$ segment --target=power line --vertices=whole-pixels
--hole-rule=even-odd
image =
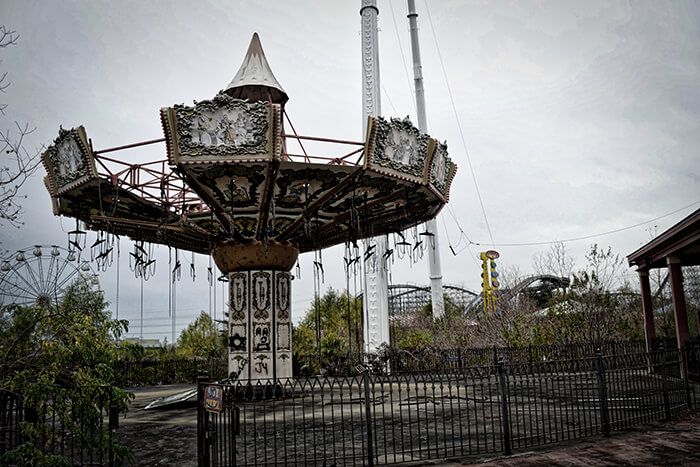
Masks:
[[[444,64],[441,53],[435,30],[427,1],[424,1],[433,37],[436,47],[438,56],[441,66],[446,85],[460,135],[462,143],[466,156],[473,181],[477,194],[478,199],[487,229],[491,240],[491,244],[495,246],[491,228],[488,220],[480,191],[469,153],[459,117],[456,107]]]
[[[604,232],[566,239],[534,242],[511,243],[495,244],[491,245],[495,247],[505,247],[532,246],[545,245],[557,242],[565,243],[589,239],[612,234],[639,227],[664,218],[670,216],[693,206],[700,203],[700,199],[688,205],[668,213],[649,220],[625,227]],[[481,245],[479,242],[472,242],[472,244]]]

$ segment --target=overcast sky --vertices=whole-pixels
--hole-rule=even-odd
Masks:
[[[618,233],[566,243],[578,264],[593,241],[625,256],[649,240],[649,229],[664,230],[700,206],[700,3],[695,1],[431,1],[417,0],[430,135],[446,142],[459,170],[452,187],[451,203],[438,218],[444,282],[479,289],[478,251],[493,248],[501,252],[500,266],[518,267],[522,274],[531,274],[533,254],[548,250],[547,242],[583,237],[644,224]],[[286,109],[299,134],[357,140],[362,138],[359,1],[16,1],[0,2],[1,23],[20,34],[18,45],[0,51],[0,72],[6,72],[12,84],[0,98],[8,107],[0,125],[4,131],[17,121],[35,126],[28,148],[51,144],[60,127],[84,126],[97,149],[162,137],[159,108],[210,98],[229,83],[241,64],[253,32],[258,32],[273,72],[290,97]],[[406,2],[378,0],[383,116],[415,117]],[[27,185],[23,228],[1,227],[2,249],[13,250],[35,244],[66,244],[66,233],[74,227],[73,220],[53,217],[41,169]],[[167,292],[167,248],[160,247],[157,276],[145,286],[144,338],[170,338]],[[210,289],[206,281],[207,256],[195,258],[198,279],[193,283],[186,270],[177,286],[177,327],[182,328],[201,310],[210,310]],[[132,243],[123,238],[119,301],[120,317],[132,320],[131,335],[139,335],[139,285],[125,260]],[[302,274],[293,284],[293,317],[296,322],[308,308],[314,289],[310,254],[302,255]],[[341,247],[324,251],[325,287],[345,288]],[[392,282],[428,284],[428,265],[397,262],[392,266]],[[163,144],[117,155],[137,163],[166,158]],[[101,287],[116,310],[116,268],[100,274]],[[468,157],[478,184],[491,234],[479,204]],[[222,291],[218,289],[217,312],[221,317]],[[482,245],[465,247],[467,239]]]

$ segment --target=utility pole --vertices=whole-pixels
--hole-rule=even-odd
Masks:
[[[425,94],[423,84],[422,68],[418,36],[417,15],[415,7],[415,0],[408,0],[408,14],[412,53],[418,128],[423,133],[427,133],[428,129],[426,113]],[[444,302],[438,233],[436,219],[432,219],[427,224],[429,271],[433,316],[434,320],[440,318],[444,315]]]
[[[386,249],[386,239],[383,235],[375,239],[374,261],[364,261],[365,273],[365,285],[363,297],[363,307],[366,315],[364,334],[366,352],[374,352],[383,344],[389,344],[388,287],[388,280],[385,255]],[[361,0],[361,10],[362,81],[363,131],[363,140],[366,134],[368,117],[381,116],[381,104],[379,62],[377,18],[379,13],[376,0]]]

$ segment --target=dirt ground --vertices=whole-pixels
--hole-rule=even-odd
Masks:
[[[188,467],[197,465],[197,450],[196,401],[186,402],[167,409],[143,410],[147,404],[158,398],[174,394],[196,386],[192,384],[181,384],[156,387],[137,388],[132,390],[136,397],[131,403],[126,417],[120,418],[119,427],[115,433],[118,441],[133,450],[137,466],[159,466]]]
[[[660,423],[621,432],[614,432],[611,438],[597,437],[556,446],[551,446],[546,449],[487,459],[465,459],[428,463],[434,466],[453,467],[470,465],[491,466],[675,466],[700,467],[700,411],[696,410],[678,420],[668,423]],[[126,416],[120,419],[120,424],[115,436],[121,443],[132,448],[138,466],[195,466],[197,462],[196,417],[196,401],[183,403],[167,409],[143,410],[146,405],[157,398],[174,394],[194,387],[194,385],[170,385],[166,386],[139,388],[133,390],[135,397]]]

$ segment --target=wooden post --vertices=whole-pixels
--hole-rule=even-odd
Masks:
[[[649,270],[638,270],[641,291],[644,322],[646,343],[648,352],[652,352],[652,343],[656,337],[651,291],[649,277]]]
[[[676,328],[677,344],[677,348],[684,347],[690,338],[688,325],[686,305],[682,281],[682,273],[681,269],[680,258],[670,255],[667,259],[671,288],[672,302],[674,310],[674,315]]]

